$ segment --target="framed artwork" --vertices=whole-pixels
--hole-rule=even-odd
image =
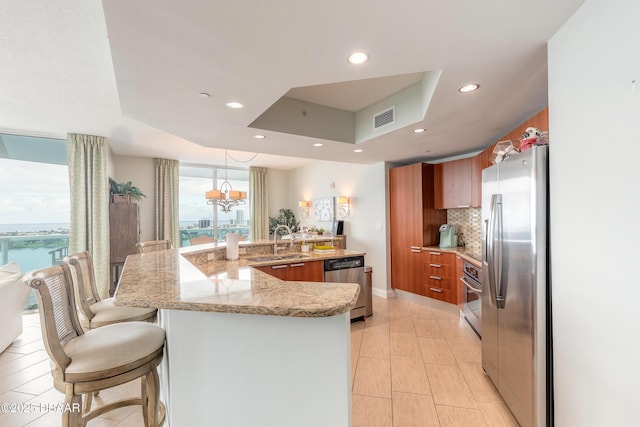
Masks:
[[[328,197],[324,198],[316,199],[313,204],[314,214],[315,220],[320,221],[333,221],[334,217],[334,205],[332,197]]]

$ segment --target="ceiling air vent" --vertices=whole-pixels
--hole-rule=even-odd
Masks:
[[[373,129],[376,130],[395,122],[395,106],[394,106],[373,116]]]

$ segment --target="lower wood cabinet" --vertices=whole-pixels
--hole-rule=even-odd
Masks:
[[[324,268],[323,261],[299,261],[282,264],[254,267],[257,269],[280,279],[288,281],[299,281],[320,282],[324,282]]]
[[[423,283],[426,296],[432,298],[451,303],[457,304],[457,281],[455,277],[456,266],[455,261],[455,254],[436,251],[425,251],[423,261]]]

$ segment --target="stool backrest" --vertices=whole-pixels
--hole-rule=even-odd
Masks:
[[[73,288],[71,280],[71,273],[67,265],[61,264],[26,274],[24,280],[35,292],[38,303],[43,340],[46,349],[51,359],[62,373],[71,361],[62,348],[71,340],[83,334],[77,314]]]
[[[65,262],[69,267],[71,271],[71,278],[76,298],[76,302],[82,314],[89,320],[93,318],[95,314],[90,310],[90,305],[100,301],[101,299],[97,290],[95,279],[95,273],[91,254],[87,251],[73,254],[65,258]]]
[[[172,245],[170,240],[154,240],[152,241],[140,242],[136,244],[137,249],[139,254],[145,253],[171,249]]]

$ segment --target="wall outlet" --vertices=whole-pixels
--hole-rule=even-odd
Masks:
[[[382,229],[382,224],[380,223],[376,223],[375,226],[376,231],[381,231]]]

